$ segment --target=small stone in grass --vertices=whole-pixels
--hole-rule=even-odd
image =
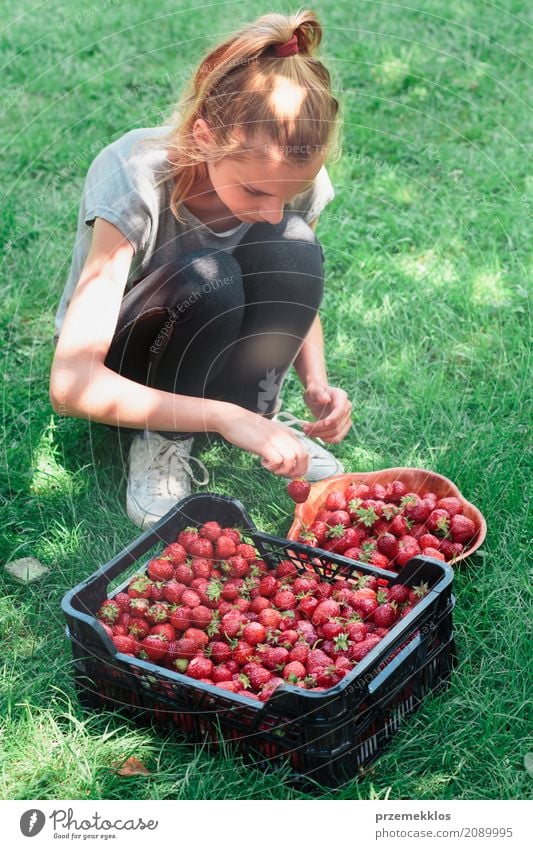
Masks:
[[[28,584],[42,578],[50,571],[48,567],[43,564],[37,559],[33,557],[24,557],[5,564],[4,569],[13,578],[20,583]]]

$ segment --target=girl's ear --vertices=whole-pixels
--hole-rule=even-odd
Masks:
[[[211,151],[214,146],[214,141],[210,131],[209,125],[207,123],[204,118],[197,118],[193,125],[192,132],[194,138],[198,146],[203,150],[207,152]]]

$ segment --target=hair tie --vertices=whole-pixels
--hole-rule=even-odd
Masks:
[[[274,55],[278,57],[286,57],[295,54],[299,52],[297,36],[295,31],[290,40],[280,45],[276,45],[274,52]]]

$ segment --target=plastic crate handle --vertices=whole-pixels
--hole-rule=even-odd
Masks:
[[[368,685],[368,689],[369,695],[374,695],[387,681],[400,665],[421,648],[422,642],[421,634],[417,634],[404,649],[398,653],[386,667],[379,673],[373,679]]]

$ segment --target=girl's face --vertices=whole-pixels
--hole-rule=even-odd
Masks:
[[[212,188],[224,205],[236,217],[245,222],[255,222],[262,221],[272,224],[278,224],[283,216],[284,204],[311,186],[323,163],[323,157],[315,156],[299,166],[289,163],[283,155],[283,150],[277,149],[266,141],[262,144],[254,139],[254,146],[259,155],[240,159],[224,157],[216,162],[208,162],[208,174]],[[198,119],[196,129],[199,143],[209,144],[209,137],[204,132],[206,125],[202,119]]]

